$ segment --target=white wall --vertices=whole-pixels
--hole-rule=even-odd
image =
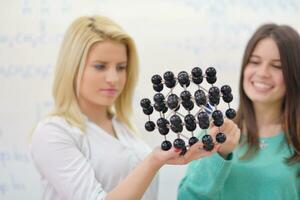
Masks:
[[[177,73],[182,70],[188,70],[197,65],[204,69],[210,66],[216,67],[218,72],[218,86],[227,83],[231,85],[236,98],[232,105],[237,107],[237,87],[241,57],[245,45],[248,39],[257,26],[265,22],[285,23],[293,26],[300,31],[300,0],[251,0],[237,1],[213,0],[209,1],[199,0],[154,0],[150,1],[140,0],[84,0],[80,1],[62,0],[1,0],[0,5],[0,199],[6,200],[23,199],[40,199],[40,185],[37,173],[31,163],[27,153],[28,145],[28,136],[33,126],[52,107],[51,90],[53,70],[62,36],[67,27],[74,18],[81,15],[101,14],[109,16],[122,25],[136,40],[139,52],[141,68],[140,73],[140,81],[137,88],[135,99],[135,121],[142,135],[148,144],[153,147],[160,144],[162,137],[158,134],[151,134],[144,131],[143,124],[147,119],[139,107],[139,100],[144,97],[152,98],[154,92],[151,88],[150,77],[156,73],[163,74],[166,70],[171,70]],[[176,199],[176,191],[179,180],[183,176],[185,167],[165,166],[161,171],[160,200],[171,199]]]

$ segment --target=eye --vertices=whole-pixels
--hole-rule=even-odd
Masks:
[[[251,64],[258,65],[260,62],[256,60],[249,60],[250,65]]]
[[[272,64],[271,66],[277,69],[282,69],[281,65],[276,64]]]
[[[95,64],[94,67],[98,70],[103,70],[105,67],[105,65],[103,64]]]
[[[117,65],[117,70],[120,71],[126,70],[127,66],[124,64],[119,64],[121,65]]]

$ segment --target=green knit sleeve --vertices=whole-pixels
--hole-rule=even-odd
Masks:
[[[211,200],[220,199],[220,193],[231,169],[232,162],[231,162],[233,155],[231,153],[227,160],[223,159],[217,152],[211,156],[194,161],[189,165],[187,169],[186,174],[180,183],[178,191],[178,195],[177,200]]]

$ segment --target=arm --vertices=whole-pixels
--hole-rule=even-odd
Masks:
[[[231,162],[233,154],[231,153],[238,144],[240,136],[240,131],[234,123],[230,120],[225,120],[225,121],[221,128],[221,132],[225,133],[227,138],[226,142],[220,146],[217,153],[216,153],[210,157],[205,158],[201,160],[193,161],[189,166],[185,176],[182,180],[179,186],[178,197],[179,200],[188,199],[202,199],[200,200],[208,199],[206,200],[220,199],[221,192],[232,166],[232,162]],[[217,127],[213,127],[210,129],[210,133],[215,139],[215,135],[219,132]]]
[[[164,164],[181,165],[186,164],[192,160],[198,159],[202,157],[207,156],[216,151],[216,147],[212,152],[207,152],[198,148],[202,148],[202,143],[198,142],[192,146],[184,156],[180,156],[180,151],[173,148],[168,151],[163,151],[159,148],[157,148],[146,157],[144,161],[133,170],[131,174],[124,179],[120,184],[109,193],[105,199],[106,200],[122,199],[123,200],[136,200],[140,199],[147,188],[151,182],[153,178],[157,172]]]
[[[202,145],[200,142],[194,144],[184,156],[179,156],[180,151],[177,151],[173,148],[168,151],[163,151],[159,148],[156,149],[121,182],[113,190],[107,194],[102,188],[100,183],[95,179],[95,173],[89,163],[82,154],[76,145],[76,139],[72,138],[65,129],[54,124],[49,124],[38,129],[34,134],[31,149],[32,157],[38,169],[42,175],[53,186],[60,197],[67,200],[72,199],[98,199],[115,200],[113,199],[131,200],[140,199],[158,170],[165,164],[185,164],[195,159],[199,159],[201,157],[210,155],[210,152],[199,150]]]
[[[89,162],[81,152],[78,142],[78,138],[70,134],[70,130],[60,124],[52,123],[48,123],[37,128],[33,136],[31,146],[31,155],[35,165],[40,173],[49,183],[54,189],[57,194],[61,199],[70,200],[89,199],[94,200],[99,199],[103,199],[106,194],[101,185],[95,178],[95,173]]]
[[[145,158],[143,162],[138,165],[125,179],[110,192],[106,196],[105,200],[111,200],[118,199],[127,200],[141,199],[144,193],[159,169],[161,168],[162,164],[162,163],[157,162],[154,158],[153,152]]]
[[[225,160],[217,153],[216,153],[210,157],[204,158],[201,160],[194,161],[189,165],[185,176],[182,180],[179,186],[178,195],[178,200],[182,200],[186,199],[193,200],[199,199],[204,200],[209,200],[220,199],[219,194],[222,189],[225,182],[231,169],[231,157],[229,160]]]

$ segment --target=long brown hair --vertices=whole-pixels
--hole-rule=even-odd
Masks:
[[[293,155],[287,159],[287,163],[291,164],[300,163],[300,81],[299,77],[300,71],[300,37],[296,30],[291,27],[286,25],[268,24],[264,24],[258,28],[250,39],[247,45],[244,53],[242,62],[239,86],[240,99],[240,103],[235,121],[241,129],[243,133],[246,133],[246,142],[249,148],[242,158],[247,158],[255,154],[259,149],[259,145],[258,130],[252,101],[247,96],[243,88],[244,71],[249,61],[249,59],[257,43],[264,38],[272,38],[275,42],[279,50],[285,86],[286,86],[286,93],[282,102],[281,109],[282,119],[281,123],[288,143],[293,150]]]

